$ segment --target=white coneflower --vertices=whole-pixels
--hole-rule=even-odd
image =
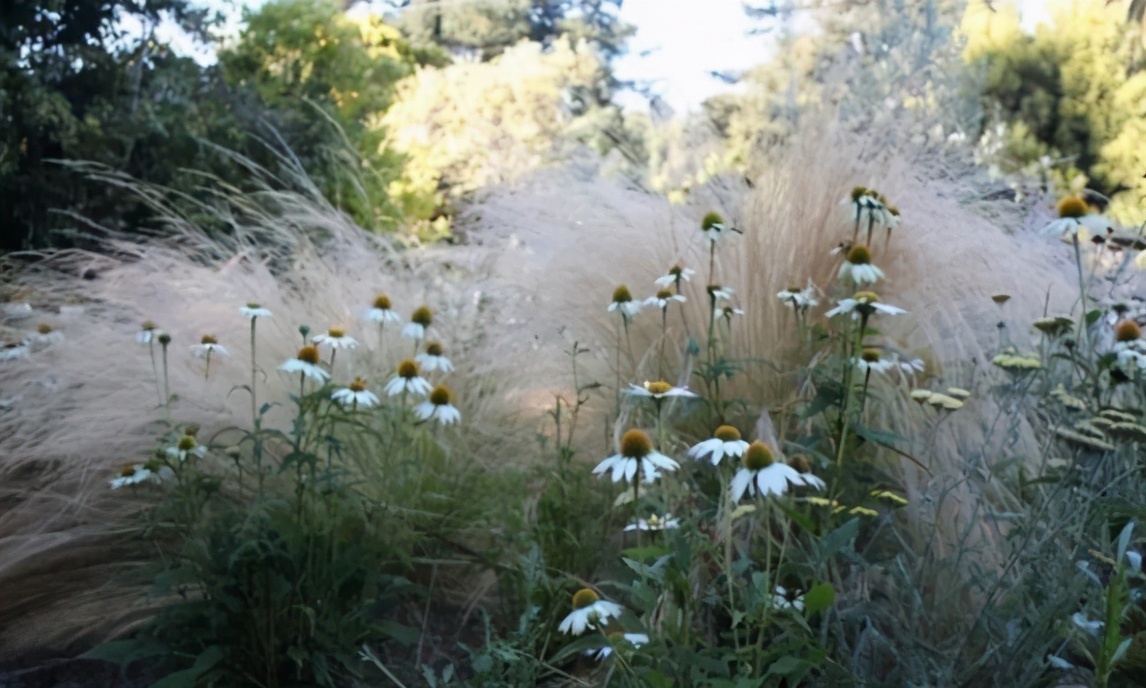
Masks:
[[[667,274],[656,279],[654,282],[657,286],[664,287],[674,286],[678,292],[682,281],[686,282],[691,280],[691,278],[695,273],[694,269],[687,268],[678,263],[668,270]]]
[[[751,496],[758,494],[762,496],[774,495],[779,496],[787,492],[789,485],[802,486],[808,484],[797,471],[785,464],[774,461],[772,450],[764,443],[758,440],[751,444],[742,457],[742,467],[733,478],[731,492],[733,502],[739,502],[746,493]]]
[[[354,339],[348,336],[345,329],[336,327],[331,327],[326,333],[317,335],[313,338],[313,342],[317,345],[322,346],[326,346],[333,350],[352,349],[358,347],[358,342]]]
[[[678,302],[682,303],[686,302],[686,297],[675,293],[667,289],[663,289],[658,291],[655,295],[645,299],[644,305],[652,307],[656,307],[660,309],[666,309],[671,302]]]
[[[689,457],[700,460],[707,455],[710,462],[715,466],[719,464],[725,456],[740,458],[750,445],[743,440],[738,429],[729,425],[722,425],[715,429],[712,438],[703,441],[690,448],[687,453]]]
[[[424,353],[420,353],[414,358],[425,372],[451,372],[455,369],[453,364],[444,354],[444,350],[441,343],[432,341],[426,344]]]
[[[788,465],[799,474],[805,485],[818,490],[824,490],[827,484],[820,478],[811,472],[811,463],[809,458],[804,455],[796,455],[787,460]]]
[[[1088,241],[1088,233],[1104,234],[1111,224],[1103,215],[1090,214],[1086,201],[1082,197],[1072,195],[1062,198],[1057,205],[1058,218],[1041,228],[1038,233],[1045,235],[1055,235],[1067,240],[1073,240],[1076,236],[1082,244]]]
[[[30,333],[25,339],[25,343],[41,346],[46,346],[58,343],[63,341],[63,334],[46,323],[40,323],[34,332]]]
[[[439,385],[430,392],[428,400],[420,403],[414,407],[415,414],[420,421],[435,420],[445,425],[459,422],[461,417],[460,411],[452,403],[452,396],[450,391],[446,386]]]
[[[898,355],[893,358],[895,364],[899,369],[901,373],[913,380],[917,374],[924,372],[926,365],[924,360],[919,358],[900,358]]]
[[[118,477],[109,481],[109,485],[110,489],[118,489],[127,486],[139,484],[150,480],[155,474],[143,464],[125,465]]]
[[[424,397],[431,392],[431,384],[420,376],[418,364],[413,359],[408,359],[401,362],[398,367],[395,375],[385,386],[386,393],[390,396],[394,396],[405,393],[409,393]]]
[[[706,290],[709,295],[711,300],[715,303],[724,300],[730,300],[734,295],[734,289],[713,284],[707,286]]]
[[[882,353],[880,349],[872,347],[867,347],[862,350],[860,357],[852,358],[852,363],[861,371],[866,374],[873,372],[883,374],[896,367],[896,363],[888,359],[882,358]]]
[[[714,318],[724,318],[727,324],[731,324],[732,319],[736,316],[741,316],[745,313],[742,309],[729,306],[717,306],[714,310]]]
[[[419,342],[425,339],[426,329],[431,326],[433,320],[432,313],[427,306],[421,306],[412,313],[410,322],[405,325],[401,332],[403,337]]]
[[[636,315],[641,309],[641,302],[634,300],[627,286],[623,285],[619,285],[615,289],[612,296],[612,300],[608,307],[608,312],[620,312],[624,318],[630,318]]]
[[[794,286],[777,293],[777,298],[789,308],[799,311],[806,311],[817,306],[820,303],[816,297],[816,289],[810,278],[806,287],[802,289]]]
[[[711,244],[715,244],[730,232],[739,232],[736,229],[726,223],[720,214],[710,211],[702,218],[701,227],[701,234],[703,238]]]
[[[668,397],[697,397],[698,395],[692,392],[686,387],[676,387],[664,381],[660,381],[650,382],[646,381],[643,386],[630,384],[627,393],[636,396],[650,397],[659,400]]]
[[[870,291],[856,292],[851,298],[846,298],[838,301],[837,306],[826,313],[827,317],[850,314],[853,320],[858,319],[862,316],[868,317],[874,314],[896,315],[908,313],[904,309],[880,302],[878,295]]]
[[[359,407],[368,408],[372,407],[380,403],[379,398],[373,393],[366,389],[366,383],[362,378],[356,377],[348,387],[336,390],[332,395],[333,400],[344,405],[350,405],[355,408]]]
[[[1117,323],[1115,327],[1115,343],[1112,350],[1116,355],[1118,367],[1126,374],[1131,375],[1138,371],[1146,370],[1146,343],[1141,338],[1141,328],[1135,320],[1126,319]]]
[[[366,313],[365,317],[367,320],[381,324],[392,323],[396,323],[401,321],[401,317],[393,310],[390,298],[385,295],[380,295],[375,298],[372,308]]]
[[[229,353],[226,348],[218,344],[216,337],[212,335],[203,335],[199,344],[190,347],[193,354],[200,358],[209,359],[211,355],[220,355],[227,356]]]
[[[623,608],[618,604],[601,599],[592,589],[584,588],[574,594],[572,600],[573,611],[559,624],[559,632],[579,635],[590,629],[604,627],[610,618],[619,618],[623,612]]]
[[[136,341],[141,344],[148,345],[152,343],[154,338],[158,333],[156,324],[149,320],[143,322],[140,330],[136,335]]]
[[[679,528],[679,519],[675,519],[671,517],[671,513],[667,513],[662,517],[654,514],[650,515],[648,519],[638,519],[637,522],[629,525],[624,528],[626,532],[635,530],[646,531],[659,531],[675,529]]]
[[[839,274],[840,280],[849,279],[857,286],[873,284],[886,276],[881,269],[871,263],[872,257],[868,246],[853,246],[848,253],[844,262],[840,269]]]
[[[777,585],[774,589],[773,600],[772,605],[774,609],[781,610],[792,610],[800,612],[804,610],[804,594],[793,595],[783,586]]]
[[[262,317],[263,318],[268,318],[272,316],[272,312],[255,302],[250,302],[239,309],[240,314],[250,320]]]
[[[295,358],[289,359],[279,366],[279,370],[289,373],[299,373],[319,383],[323,383],[330,378],[330,374],[319,365],[320,359],[318,349],[314,346],[306,346],[301,348]]]
[[[649,642],[649,635],[641,633],[614,633],[609,636],[610,644],[594,649],[585,650],[584,655],[593,658],[598,661],[602,661],[613,654],[615,645],[620,642],[624,642],[631,645],[635,648],[639,648]]]
[[[632,482],[638,471],[643,475],[645,482],[653,482],[660,477],[659,469],[671,472],[679,468],[679,464],[672,459],[655,451],[648,434],[638,429],[629,429],[622,438],[620,452],[604,460],[593,469],[592,473],[599,476],[611,470],[614,483],[621,480]]]
[[[8,342],[0,346],[0,361],[11,361],[29,358],[29,349],[25,344],[14,342]]]
[[[190,456],[201,457],[205,455],[207,448],[199,443],[193,434],[185,434],[179,438],[176,445],[166,448],[166,454],[181,461],[185,461]]]

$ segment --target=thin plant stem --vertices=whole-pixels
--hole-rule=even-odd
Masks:
[[[665,350],[667,339],[667,304],[662,310],[662,336],[658,366],[658,378],[662,380],[664,379],[664,370]]]
[[[163,375],[164,397],[163,405],[169,409],[171,396],[170,392],[169,379],[168,354],[168,344],[161,342],[162,351]]]
[[[159,405],[163,405],[164,403],[162,396],[163,392],[160,385],[160,380],[158,372],[156,360],[154,352],[154,336],[151,336],[148,341],[150,359],[154,377]]]
[[[333,378],[334,365],[337,352],[337,347],[332,347],[331,358],[329,364],[331,374]]]
[[[257,376],[256,353],[256,325],[257,317],[252,317],[250,325],[251,375],[250,393],[251,399],[252,421],[254,424],[257,420],[257,408],[256,381]]]

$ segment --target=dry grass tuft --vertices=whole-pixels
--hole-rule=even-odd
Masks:
[[[158,398],[147,347],[133,341],[142,321],[151,319],[172,336],[169,357],[173,423],[201,425],[200,438],[228,440],[227,428],[250,427],[250,398],[240,386],[250,382],[249,324],[237,309],[252,300],[273,311],[273,318],[258,320],[259,402],[285,402],[298,380],[275,370],[300,347],[299,324],[309,324],[314,335],[331,326],[345,326],[363,347],[337,356],[335,382],[346,382],[360,374],[378,393],[400,358],[410,356],[413,343],[398,336],[399,326],[388,326],[383,350],[377,325],[362,319],[378,293],[386,293],[404,316],[425,303],[436,315],[431,335],[442,340],[458,370],[448,379],[467,424],[466,444],[454,448],[471,460],[487,461],[532,445],[532,435],[521,432],[505,399],[505,386],[520,365],[501,359],[497,337],[483,326],[495,305],[479,295],[481,263],[469,270],[397,253],[390,245],[366,234],[316,196],[297,190],[238,196],[219,189],[217,201],[201,211],[232,228],[229,237],[211,238],[155,188],[137,187],[166,212],[171,237],[141,243],[109,240],[100,255],[70,250],[45,257],[18,274],[18,295],[36,306],[38,316],[6,324],[15,334],[48,317],[66,338],[22,362],[0,365],[0,388],[6,401],[0,420],[0,583],[1,653],[103,640],[131,623],[143,592],[132,573],[151,557],[138,537],[146,500],[107,487],[124,463],[145,461],[168,426]],[[212,358],[210,376],[188,349],[204,334],[214,334],[231,356]],[[267,415],[268,423],[285,428],[290,411],[277,405]]]

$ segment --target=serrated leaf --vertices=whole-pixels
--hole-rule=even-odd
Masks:
[[[768,670],[765,675],[767,676],[772,675],[787,677],[791,676],[799,672],[805,672],[813,665],[805,660],[790,656],[785,656],[770,665]]]

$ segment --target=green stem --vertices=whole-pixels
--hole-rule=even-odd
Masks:
[[[160,405],[163,406],[162,390],[160,386],[160,380],[158,372],[157,365],[154,353],[154,336],[151,336],[148,341],[150,359],[156,386],[157,396]]]
[[[256,358],[256,323],[257,317],[251,317],[250,337],[251,347],[251,383],[250,388],[252,419],[253,424],[257,421],[257,409],[256,384],[257,373]]]

